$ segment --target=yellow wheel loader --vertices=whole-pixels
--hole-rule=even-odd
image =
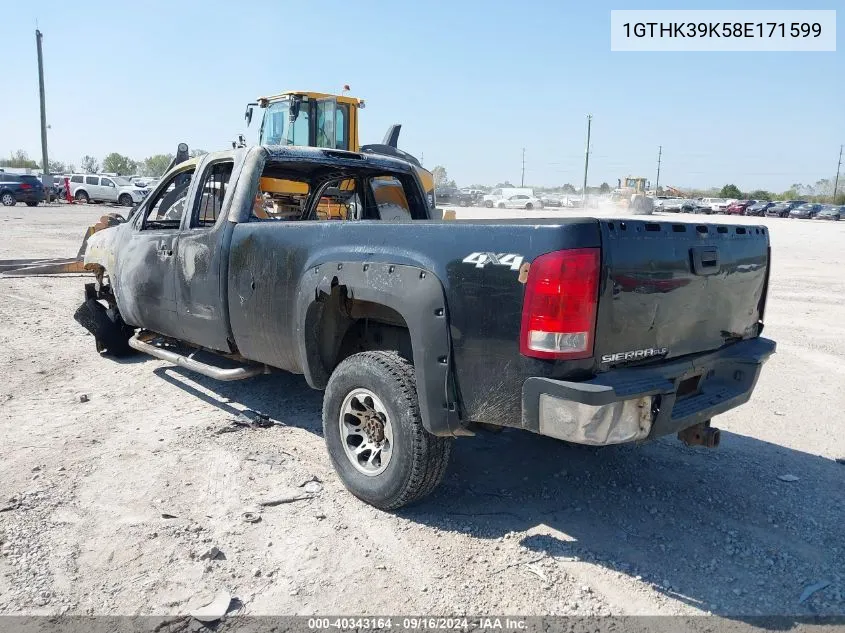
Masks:
[[[262,97],[246,106],[245,117],[247,125],[251,124],[256,106],[263,110],[258,137],[259,145],[296,145],[393,156],[413,164],[426,193],[429,205],[433,208],[435,204],[433,175],[423,167],[414,156],[397,148],[401,124],[395,124],[390,127],[382,143],[376,144],[360,145],[358,127],[359,111],[365,107],[365,101],[353,96],[304,91],[289,91],[274,96]],[[382,188],[384,195],[389,195],[389,188]]]

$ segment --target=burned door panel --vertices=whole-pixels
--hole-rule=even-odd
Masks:
[[[178,239],[178,230],[164,230],[132,232],[120,255],[118,298],[121,314],[127,323],[163,334],[176,337],[181,336],[176,309],[173,257]]]

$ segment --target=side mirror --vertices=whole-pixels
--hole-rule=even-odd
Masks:
[[[301,102],[301,97],[293,97],[290,102],[289,117],[289,122],[291,125],[294,124],[297,119],[299,114],[302,101]]]
[[[247,123],[248,127],[251,123],[253,115],[253,109],[252,104],[248,104],[245,112],[244,117]]]

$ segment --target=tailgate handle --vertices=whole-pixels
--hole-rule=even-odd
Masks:
[[[710,275],[718,273],[720,269],[718,248],[714,246],[700,246],[691,248],[693,273],[697,275]]]

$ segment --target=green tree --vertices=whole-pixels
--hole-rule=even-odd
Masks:
[[[82,159],[81,164],[82,170],[86,172],[91,174],[96,173],[100,170],[100,166],[98,161],[93,157],[89,155],[85,155]]]
[[[748,193],[749,199],[770,201],[775,199],[775,194],[771,192],[764,190],[756,190]]]
[[[196,158],[204,155],[208,153],[206,150],[202,149],[193,149],[195,150],[190,150],[189,155],[190,158]]]
[[[0,167],[23,168],[37,169],[40,165],[35,161],[30,159],[27,153],[24,150],[20,149],[11,153],[9,159],[0,159]]]
[[[569,193],[573,194],[577,192],[575,188],[572,184],[568,183],[567,183],[563,185],[562,190],[565,193]]]
[[[599,193],[602,194],[606,194],[610,192],[611,188],[608,183],[604,182],[603,181],[599,188]]]
[[[514,185],[509,182],[511,181],[504,181],[506,182],[496,184],[495,188],[514,188]]]
[[[60,174],[71,173],[72,169],[69,169],[67,165],[61,161],[55,160],[49,160],[48,164],[49,167],[46,171],[51,174]],[[39,166],[43,171],[43,166],[41,162],[39,162]]]
[[[432,170],[432,174],[434,182],[435,187],[440,188],[446,186],[448,183],[448,176],[446,168],[440,165],[436,165]]]
[[[163,175],[169,165],[174,157],[172,154],[159,154],[145,158],[143,162],[143,166],[142,170],[145,176],[159,178]]]
[[[733,184],[726,185],[720,190],[719,197],[724,198],[729,198],[738,199],[743,197],[742,192]]]
[[[103,159],[102,168],[103,172],[116,173],[119,175],[132,175],[137,169],[137,162],[128,157],[115,152],[112,152]]]

